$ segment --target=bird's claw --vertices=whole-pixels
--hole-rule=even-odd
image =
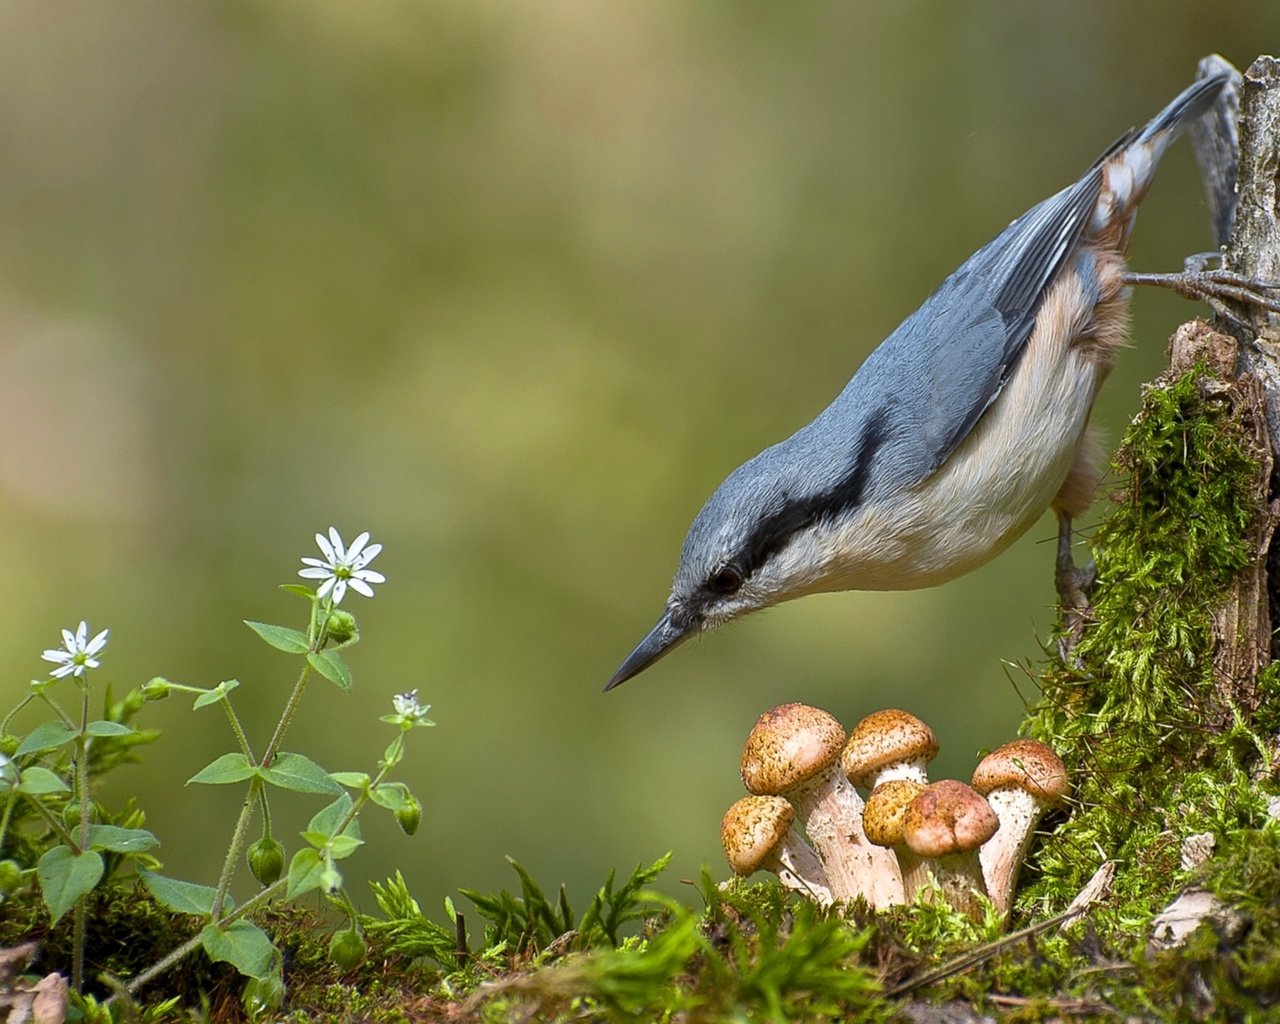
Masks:
[[[1060,559],[1055,572],[1055,584],[1059,600],[1061,619],[1061,628],[1058,639],[1058,652],[1063,664],[1073,664],[1072,653],[1082,638],[1086,624],[1092,617],[1091,596],[1096,586],[1098,575],[1096,563],[1092,560],[1084,567],[1076,567],[1069,557],[1064,561]]]
[[[1227,302],[1280,314],[1280,282],[1259,280],[1221,267],[1206,270],[1206,264],[1217,258],[1217,254],[1204,253],[1191,256],[1185,262],[1183,272],[1162,274],[1126,273],[1123,278],[1127,284],[1150,285],[1167,288],[1189,299],[1205,302],[1215,313],[1239,327],[1247,327],[1244,321],[1228,307]]]

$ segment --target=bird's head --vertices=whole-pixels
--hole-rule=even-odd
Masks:
[[[660,619],[619,668],[605,688],[609,690],[640,673],[690,637],[748,613],[823,588],[829,566],[829,546],[824,542],[848,505],[848,497],[862,488],[862,480],[842,473],[814,472],[814,461],[797,457],[799,434],[742,465],[723,482],[695,518],[684,541],[669,598]],[[851,476],[861,477],[855,464]]]

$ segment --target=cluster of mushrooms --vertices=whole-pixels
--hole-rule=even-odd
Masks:
[[[792,702],[761,714],[744,745],[740,774],[750,795],[736,802],[723,817],[722,841],[731,869],[744,877],[758,870],[773,870],[784,885],[823,905],[861,897],[874,909],[912,902],[921,891],[941,895],[956,910],[977,918],[983,911],[977,895],[987,895],[1002,914],[1009,915],[1017,875],[1039,820],[1048,809],[1064,802],[1069,790],[1065,767],[1051,749],[1039,741],[1020,739],[993,750],[979,764],[969,785],[953,779],[929,783],[925,768],[940,749],[931,728],[914,716],[898,709],[879,710],[860,721],[849,734],[828,711]],[[857,787],[869,792],[865,803]]]

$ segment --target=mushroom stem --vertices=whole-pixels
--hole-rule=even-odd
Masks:
[[[745,743],[741,762],[742,780],[751,793],[784,796],[794,805],[800,826],[823,863],[835,900],[844,900],[860,896],[876,907],[901,898],[901,882],[891,855],[870,846],[863,833],[861,821],[862,799],[840,770],[838,761],[847,736],[841,724],[827,711],[794,702],[773,708],[760,715]]]
[[[1048,746],[1037,741],[1024,739],[1010,742],[995,749],[978,765],[973,777],[974,788],[985,794],[1000,823],[999,831],[983,848],[980,855],[981,866],[992,900],[1006,917],[1011,911],[1018,873],[1033,840],[1035,828],[1046,811],[1065,799],[1069,791],[1065,765]]]
[[[902,879],[897,863],[891,852],[875,846],[867,840],[862,824],[863,800],[841,771],[833,770],[807,791],[790,794],[805,832],[821,857],[836,899],[846,900],[861,896],[873,907],[882,907],[901,903],[903,899]]]
[[[955,909],[976,920],[982,916],[982,906],[978,896],[987,893],[978,851],[997,831],[1000,823],[985,799],[971,787],[954,780],[944,780],[925,787],[909,806],[904,819],[904,839],[910,850],[925,861],[923,868],[934,878],[948,903]]]
[[[721,833],[722,843],[729,865],[736,874],[746,877],[758,870],[773,871],[784,886],[824,906],[833,903],[833,896],[821,863],[811,847],[791,827],[796,812],[784,798],[773,796],[749,796],[736,801],[723,816]]]

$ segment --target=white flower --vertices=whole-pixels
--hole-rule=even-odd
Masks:
[[[330,527],[327,538],[322,534],[316,534],[316,540],[325,560],[304,557],[300,560],[309,567],[299,571],[299,577],[323,580],[316,593],[321,599],[331,592],[334,605],[341,603],[348,587],[367,597],[375,596],[370,584],[380,584],[386,581],[383,575],[366,567],[382,549],[382,544],[368,544],[369,532],[363,532],[346,548],[336,528]]]
[[[424,713],[424,709],[420,706],[417,698],[418,690],[414,689],[405,693],[393,695],[393,705],[395,713],[402,716],[413,717]]]
[[[392,699],[394,715],[381,716],[380,720],[395,725],[399,725],[404,731],[417,726],[430,726],[436,724],[426,717],[431,705],[421,705],[418,700],[418,689],[394,695]]]
[[[109,630],[104,629],[90,640],[88,638],[88,627],[86,621],[81,621],[75,633],[66,629],[62,630],[63,648],[46,650],[42,655],[42,659],[59,665],[52,673],[53,678],[61,678],[73,674],[78,677],[84,677],[87,668],[97,668],[100,664],[96,657],[106,646]]]

